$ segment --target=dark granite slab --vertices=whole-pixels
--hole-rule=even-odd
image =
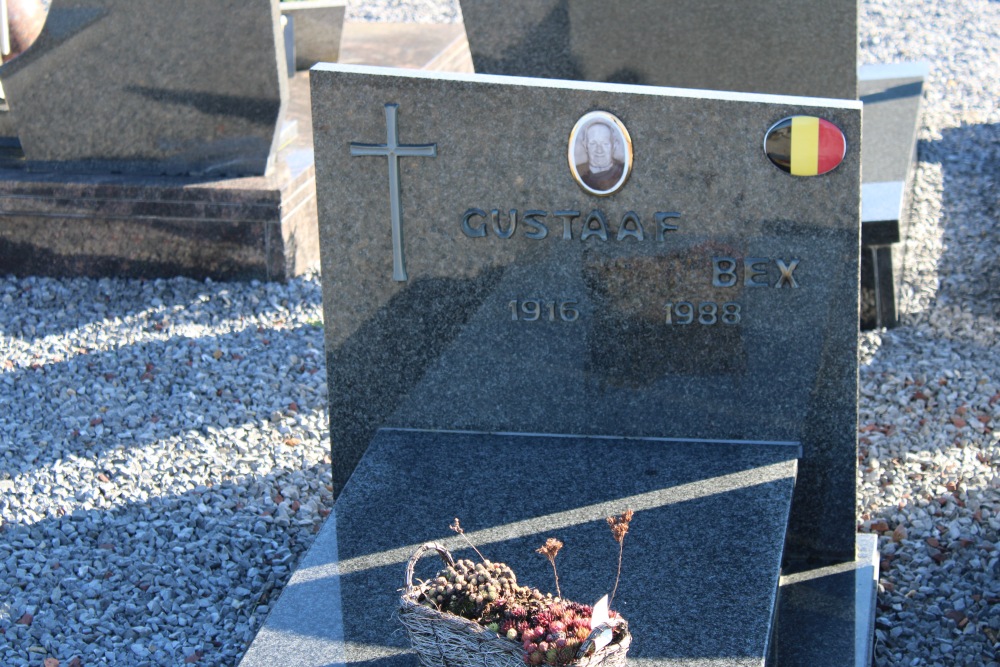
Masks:
[[[454,74],[431,75],[362,67],[322,65],[311,70],[335,488],[339,493],[377,429],[382,426],[623,436],[796,441],[804,446],[789,538],[793,550],[831,558],[854,558],[855,507],[860,103],[854,102]],[[567,137],[579,117],[595,108],[613,112],[628,126],[636,155],[630,178],[619,193],[604,198],[588,195],[574,182],[567,160]],[[823,115],[844,129],[850,149],[842,166],[822,178],[794,178],[772,166],[762,152],[763,136],[775,121],[794,114]],[[398,104],[399,142],[437,145],[437,157],[400,158],[403,244],[408,281],[395,281],[386,157],[351,157],[351,142],[385,143],[387,103]],[[465,211],[498,209],[497,231],[489,213],[469,223],[484,224],[485,237],[471,237],[462,230]],[[593,209],[603,212],[611,229],[605,241],[593,227],[584,235],[583,222]],[[618,233],[629,210],[646,226],[644,241]],[[705,309],[696,317],[666,319],[667,302]],[[546,237],[523,220],[528,210],[545,211]],[[509,209],[517,209],[521,226],[506,240],[507,233]],[[581,211],[566,231],[557,211]],[[738,262],[738,280],[725,275],[725,257]],[[678,227],[658,234],[657,212],[667,212],[662,223]],[[782,278],[778,262],[793,269],[794,281]],[[534,300],[541,304],[539,318],[531,318]]]
[[[295,131],[275,155],[275,167],[265,176],[233,178],[202,178],[123,174],[77,174],[60,171],[43,172],[21,169],[0,169],[0,272],[21,275],[153,277],[189,276],[194,278],[284,280],[319,266],[315,189],[307,73],[292,79],[287,121]]]
[[[52,0],[45,26],[32,48],[0,68],[0,74],[27,167],[48,171],[232,176],[264,174],[276,145],[287,94],[284,57],[276,0],[173,0],[166,12],[162,0]]]
[[[615,0],[461,0],[461,8],[476,71],[483,73],[614,82],[823,97],[857,98],[857,3],[853,0],[817,3],[788,0],[741,2],[722,0]]]
[[[908,238],[909,220],[909,205],[922,99],[923,84],[928,72],[926,63],[903,63],[899,64],[865,66],[860,69],[859,91],[864,107],[864,130],[862,201],[862,223],[861,324],[863,329],[895,326],[897,322],[897,302],[895,290],[905,263],[905,244],[899,242]]]
[[[457,556],[477,558],[447,527],[457,515],[470,538],[487,558],[510,563],[522,584],[554,589],[549,561],[533,552],[548,537],[557,536],[565,545],[557,559],[562,593],[568,598],[591,603],[612,590],[619,551],[603,519],[631,507],[636,512],[624,544],[622,575],[614,605],[629,621],[633,639],[628,662],[632,665],[655,665],[762,666],[768,650],[785,531],[799,448],[791,443],[733,443],[380,430],[311,549],[291,579],[242,662],[242,667],[349,665],[408,667],[418,664],[394,614],[407,560],[422,541],[444,541]],[[440,560],[428,557],[417,564],[417,577],[426,578],[440,568]]]
[[[857,534],[857,557],[853,562],[830,565],[801,566],[786,569],[781,581],[779,610],[777,620],[774,664],[783,667],[865,667],[872,662],[874,635],[875,605],[879,567],[877,536],[869,534]]]
[[[928,73],[928,66],[924,63],[899,63],[901,64],[863,66],[859,71],[859,96],[864,105],[865,129],[872,129],[866,135],[862,155],[865,170],[864,183],[904,181],[908,179],[915,156],[915,144],[919,125],[923,86]],[[865,216],[862,221],[876,221],[875,216]]]

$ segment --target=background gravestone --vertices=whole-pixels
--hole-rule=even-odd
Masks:
[[[25,159],[32,168],[127,173],[222,175],[264,175],[277,140],[277,130],[287,96],[276,0],[173,0],[168,7],[161,0],[53,0],[46,24],[32,48],[0,69],[0,73]]]
[[[347,0],[285,0],[280,3],[281,13],[293,21],[294,48],[295,54],[294,70],[306,70],[318,62],[339,62],[341,39]]]
[[[0,160],[0,271],[21,275],[163,277],[284,280],[318,267],[315,191],[307,75],[287,79],[277,0],[122,0],[53,0],[46,24],[36,44],[0,70],[14,123],[1,123],[14,135],[1,142],[7,148]]]
[[[822,97],[857,98],[857,3],[853,0],[840,0],[820,4],[793,0],[769,0],[761,2],[729,2],[725,0],[619,0],[611,3],[600,0],[461,0],[461,7],[476,72],[501,74]]]

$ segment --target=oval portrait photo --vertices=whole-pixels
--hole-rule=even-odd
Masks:
[[[627,129],[617,117],[605,111],[592,111],[581,117],[574,126],[569,138],[568,157],[570,169],[576,182],[588,193],[599,196],[609,196],[618,191],[627,181],[632,165],[632,144]]]

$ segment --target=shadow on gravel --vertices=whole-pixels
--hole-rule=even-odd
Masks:
[[[64,361],[0,372],[0,393],[4,397],[0,420],[0,433],[9,433],[0,446],[0,481],[55,463],[70,454],[92,459],[112,450],[140,448],[152,443],[214,436],[212,432],[247,425],[259,430],[267,419],[274,439],[279,440],[286,435],[274,421],[294,420],[296,414],[325,411],[326,393],[322,328],[303,324],[293,328],[260,328],[254,326],[222,335],[139,343],[106,352],[78,354]],[[288,354],[269,353],[269,346],[278,346]]]
[[[76,511],[60,518],[46,519],[32,525],[10,524],[0,527],[0,663],[40,665],[46,655],[66,663],[78,655],[83,665],[183,665],[197,652],[197,664],[234,665],[241,656],[332,506],[329,464],[317,464],[301,471],[277,470],[260,477],[250,476],[140,503],[131,503],[108,510]],[[301,479],[310,480],[316,485],[308,489]]]
[[[179,278],[150,280],[142,279],[109,279],[28,277],[22,278],[0,275],[0,334],[32,344],[47,336],[56,336],[84,329],[108,319],[117,319],[150,327],[163,326],[164,322],[197,321],[204,304],[215,298],[213,310],[217,315],[227,311],[234,316],[259,316],[276,315],[279,306],[278,295],[288,291],[289,284],[264,283],[228,283]],[[298,295],[303,302],[319,306],[321,302],[319,281],[295,280]]]
[[[900,328],[884,332],[870,368],[862,368],[863,382],[878,391],[861,397],[860,471],[894,500],[880,499],[870,521],[872,532],[879,532],[882,552],[875,665],[928,664],[996,665],[1000,647],[1000,571],[995,513],[998,494],[993,482],[998,463],[995,370],[1000,350],[991,335],[1000,316],[1000,155],[1000,124],[978,124],[944,130],[940,140],[918,143],[920,162],[940,164],[943,183],[940,218],[943,248],[935,270],[940,281],[925,312],[903,313]],[[934,273],[933,266],[918,266],[918,270]],[[882,461],[873,471],[871,457]]]
[[[936,141],[921,141],[918,145],[918,154],[921,161],[941,164],[943,176],[942,222],[944,250],[939,263],[939,275],[943,277],[936,296],[937,305],[957,306],[974,316],[995,319],[1000,317],[1000,238],[1000,189],[1000,123],[970,125],[944,130],[941,139]]]

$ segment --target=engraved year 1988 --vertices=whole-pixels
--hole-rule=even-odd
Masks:
[[[573,322],[579,319],[580,313],[576,308],[578,301],[573,299],[552,300],[534,299],[512,299],[508,304],[512,321],[521,321],[532,322],[536,321],[565,322]]]
[[[707,326],[719,323],[726,325],[735,325],[740,323],[743,315],[741,304],[734,302],[727,302],[720,304],[709,301],[696,304],[686,301],[668,302],[664,303],[665,317],[665,325],[686,325],[696,323]]]

